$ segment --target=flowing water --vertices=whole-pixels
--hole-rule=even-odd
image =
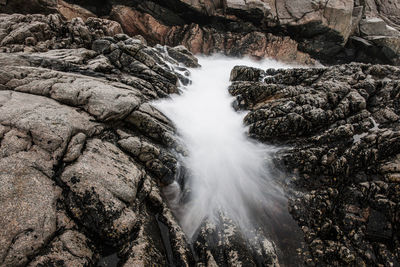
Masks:
[[[224,211],[241,229],[251,229],[256,221],[263,222],[270,227],[278,227],[286,223],[279,220],[284,216],[286,221],[290,217],[287,212],[286,200],[273,175],[272,158],[276,148],[262,144],[248,138],[247,129],[243,124],[244,112],[236,112],[232,106],[233,98],[228,91],[230,72],[235,65],[243,65],[257,67],[264,69],[271,68],[288,68],[289,66],[270,60],[256,62],[249,59],[234,59],[221,56],[212,57],[200,57],[199,61],[201,68],[191,70],[191,76],[192,84],[182,89],[182,94],[173,96],[169,99],[156,103],[155,106],[171,119],[175,123],[179,136],[188,152],[186,156],[181,156],[181,163],[187,171],[184,188],[176,182],[167,188],[167,192],[170,196],[172,205],[178,211],[177,216],[183,228],[189,239],[193,238],[203,221],[207,219],[211,221],[215,220],[219,211]],[[188,188],[190,193],[187,201],[179,207],[180,200]],[[278,234],[278,239],[291,238],[291,233]]]

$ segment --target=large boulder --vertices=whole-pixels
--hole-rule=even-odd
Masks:
[[[338,0],[332,1],[311,1],[297,0],[293,1],[285,0],[279,0],[277,1],[270,1],[270,5],[276,8],[272,9],[273,14],[279,22],[280,25],[285,26],[299,27],[304,29],[305,37],[316,35],[331,30],[335,32],[342,40],[343,43],[345,43],[351,31],[352,16],[353,10],[353,1],[342,1]]]
[[[396,65],[400,64],[400,34],[399,27],[394,26],[397,24],[390,23],[387,19],[385,20],[379,17],[367,17],[360,21],[359,29],[359,33],[361,37],[368,41],[381,50],[382,56],[386,58],[388,62]]]
[[[116,246],[121,239],[130,235],[136,223],[136,214],[130,207],[135,201],[139,183],[143,178],[144,173],[121,151],[113,145],[107,142],[103,142],[99,139],[88,140],[85,149],[75,163],[65,168],[60,178],[70,189],[68,196],[68,208],[71,214],[81,223],[94,234],[105,242]]]

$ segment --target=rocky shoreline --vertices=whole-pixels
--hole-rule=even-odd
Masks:
[[[245,118],[251,137],[266,143],[282,146],[275,159],[276,166],[289,177],[289,211],[300,227],[306,244],[301,253],[306,266],[400,266],[400,123],[400,69],[395,66],[373,64],[400,65],[400,3],[396,1],[305,1],[299,0],[231,1],[213,0],[124,1],[0,0],[0,266],[97,266],[102,262],[111,266],[279,266],[279,247],[262,235],[249,242],[229,218],[220,216],[221,228],[205,222],[194,243],[188,242],[161,190],[174,181],[180,170],[176,153],[185,154],[185,149],[176,137],[176,128],[170,120],[149,103],[179,92],[179,84],[190,84],[190,68],[200,67],[194,53],[223,53],[230,56],[249,56],[260,59],[266,58],[315,67],[280,70],[262,70],[241,66],[232,69],[230,92],[235,98],[234,109],[250,111]],[[362,62],[315,68],[318,61],[327,64]]]
[[[171,245],[175,261],[190,262],[190,254],[183,234],[161,196],[157,184],[168,183],[174,171],[176,160],[165,148],[173,143],[173,127],[170,121],[149,105],[148,101],[178,91],[176,84],[179,76],[164,65],[155,62],[167,59],[156,49],[147,47],[139,40],[120,34],[113,37],[98,38],[92,45],[94,50],[82,48],[56,49],[41,53],[2,53],[0,57],[1,95],[1,224],[1,266],[90,266],[97,262],[103,249],[119,252],[127,263],[142,264],[157,262],[164,266],[167,261],[158,224],[164,224],[170,231]],[[82,46],[80,40],[94,37],[93,30],[86,30],[81,23],[76,31],[72,23],[67,23],[73,28],[70,32],[83,34],[70,39],[76,41],[71,45]],[[56,16],[33,16],[49,23],[54,23]],[[121,54],[118,61],[113,61],[111,54]],[[196,64],[196,60],[191,56],[192,64]],[[177,64],[170,56],[171,64]],[[19,16],[25,20],[33,18]]]
[[[291,147],[280,151],[276,159],[277,165],[294,174],[291,183],[297,191],[290,196],[289,210],[303,231],[309,251],[305,253],[306,261],[309,265],[358,266],[395,266],[399,264],[400,187],[399,182],[399,134],[400,68],[389,66],[358,64],[353,64],[322,68],[275,70],[262,70],[237,66],[232,72],[231,78],[233,82],[229,90],[236,97],[235,108],[251,110],[245,118],[251,136],[268,143],[285,145]]]
[[[357,62],[400,65],[400,2],[394,1],[352,0],[348,1],[334,0],[327,1],[323,0],[314,1],[296,0],[215,0],[189,1],[185,0],[151,1],[141,1],[103,0],[99,3],[88,0],[40,0],[18,1],[3,0],[0,4],[0,13],[45,14],[58,14],[69,21],[79,16],[84,22],[99,18],[109,19],[119,23],[125,33],[131,36],[142,35],[150,45],[160,44],[171,46],[183,45],[193,53],[211,54],[217,52],[232,56],[249,55],[258,58],[274,58],[282,61],[312,64],[317,60],[328,64]],[[114,25],[109,28],[118,27]]]
[[[225,218],[221,218],[225,228],[217,229],[205,224],[194,247],[190,245],[160,190],[174,180],[177,170],[177,159],[170,151],[184,152],[184,148],[174,138],[175,129],[171,121],[148,103],[153,100],[178,92],[177,83],[185,84],[189,82],[187,67],[198,67],[197,59],[183,47],[148,47],[142,39],[131,38],[117,30],[112,33],[106,31],[113,22],[100,19],[83,21],[78,18],[66,23],[57,15],[2,15],[2,27],[8,29],[9,25],[17,25],[16,29],[6,36],[0,59],[1,188],[0,251],[1,266],[95,266],[99,260],[112,262],[110,266],[178,266],[240,264],[254,265],[256,261],[274,264],[276,257],[272,244],[256,252],[250,248],[238,228]],[[32,37],[38,41],[29,52],[19,40]],[[255,240],[253,246],[258,247],[269,240]]]

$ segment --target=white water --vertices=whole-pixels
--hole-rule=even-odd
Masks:
[[[221,210],[240,226],[246,228],[251,226],[250,205],[253,209],[258,206],[262,210],[269,206],[273,207],[275,200],[279,198],[280,193],[272,180],[268,166],[270,162],[270,156],[274,149],[251,140],[247,136],[247,130],[243,123],[244,113],[237,113],[232,107],[233,98],[228,94],[229,79],[232,68],[237,65],[242,65],[258,67],[263,69],[272,68],[282,68],[288,66],[272,61],[255,62],[248,59],[230,59],[221,55],[208,58],[200,58],[201,69],[191,69],[191,76],[192,84],[186,88],[182,88],[183,93],[161,102],[155,103],[156,107],[169,117],[175,124],[179,134],[188,152],[188,156],[182,158],[182,162],[189,172],[185,186],[191,189],[190,201],[180,208],[178,216],[183,229],[189,238],[193,237],[204,219],[215,220],[217,213]],[[169,186],[169,191],[175,192],[175,205],[181,196],[178,183]]]

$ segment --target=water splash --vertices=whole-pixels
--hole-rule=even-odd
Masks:
[[[256,142],[247,137],[247,129],[243,124],[244,113],[237,113],[232,107],[233,98],[228,93],[230,71],[237,65],[243,65],[257,67],[264,69],[271,68],[287,68],[287,66],[272,60],[267,60],[255,62],[249,59],[233,59],[221,56],[199,57],[201,68],[191,70],[192,84],[186,88],[182,88],[183,94],[174,96],[170,99],[155,103],[156,107],[169,117],[175,124],[188,153],[181,161],[188,173],[186,177],[185,188],[181,188],[177,183],[170,185],[166,191],[175,207],[181,224],[188,237],[192,238],[204,220],[215,221],[219,210],[227,215],[242,228],[247,228],[251,226],[254,215],[274,207],[276,201],[281,198],[282,194],[271,178],[270,166],[272,153],[276,152],[274,148]],[[182,192],[190,189],[189,200],[182,205],[178,204],[183,196]]]

